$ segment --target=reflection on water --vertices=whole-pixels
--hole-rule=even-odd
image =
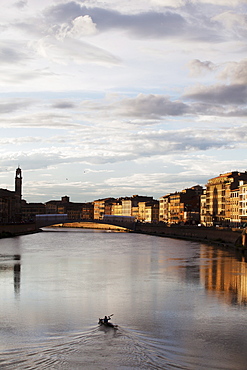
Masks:
[[[246,263],[238,259],[231,253],[203,244],[145,235],[62,229],[0,241],[0,368],[7,369],[136,369],[217,369],[246,370],[247,332],[246,320],[247,276]],[[97,326],[98,318],[113,313],[113,323],[119,325],[118,331]]]
[[[235,258],[227,258],[224,252],[220,250],[216,250],[212,248],[202,248],[201,252],[208,261],[207,265],[200,266],[200,275],[201,279],[207,290],[212,291],[220,292],[224,292],[224,298],[228,303],[236,305],[247,305],[247,266],[245,262],[241,261],[241,262]]]
[[[21,255],[17,254],[15,255],[11,255],[5,254],[7,255],[0,254],[0,274],[2,270],[3,271],[9,271],[7,270],[13,271],[14,290],[17,295],[20,291],[21,273],[21,264],[20,259],[21,261]]]
[[[174,269],[178,269],[178,273],[183,280],[190,276],[194,279],[197,272],[199,273],[201,281],[207,290],[214,291],[225,292],[224,298],[230,303],[240,305],[247,304],[247,266],[245,261],[240,261],[231,255],[227,258],[225,251],[201,244],[200,249],[200,256],[204,261],[207,260],[207,263],[199,264],[191,264],[192,261],[186,260],[183,258],[172,258],[168,261],[176,261]],[[21,278],[21,255],[0,254],[0,272],[9,271],[13,271],[14,290],[16,294],[20,292]],[[166,266],[162,266],[158,261],[156,268],[152,275],[159,274],[165,267],[166,272]],[[187,269],[182,273],[181,268],[185,268]],[[193,269],[193,277],[191,274]],[[141,261],[143,262],[147,263],[147,261]]]

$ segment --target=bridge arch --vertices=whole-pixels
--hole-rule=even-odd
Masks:
[[[58,224],[71,223],[87,222],[103,224],[117,226],[123,228],[125,228],[131,230],[135,230],[135,218],[130,216],[123,216],[105,215],[104,214],[103,219],[99,220],[98,219],[94,220],[85,220],[81,219],[77,220],[72,220],[68,219],[68,215],[66,214],[44,214],[40,215],[36,215],[36,219],[35,220],[37,229]]]

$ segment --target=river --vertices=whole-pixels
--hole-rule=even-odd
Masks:
[[[213,246],[200,243],[138,234],[75,229],[46,229],[44,232],[0,240],[0,369],[118,369],[122,370],[133,369],[212,369],[247,370],[247,263],[232,252],[217,249]],[[111,321],[119,326],[115,329],[98,327],[98,317],[114,314]]]

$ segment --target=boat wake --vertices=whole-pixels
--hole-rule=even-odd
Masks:
[[[189,364],[184,362],[184,355],[178,351],[174,343],[169,343],[162,339],[151,338],[143,333],[131,330],[127,328],[119,326],[117,330],[103,325],[93,327],[86,331],[78,333],[73,333],[58,337],[48,336],[43,342],[39,342],[19,348],[14,348],[0,352],[0,369],[36,370],[59,369],[59,370],[76,369],[95,369],[99,370],[108,369],[168,369],[190,369]]]

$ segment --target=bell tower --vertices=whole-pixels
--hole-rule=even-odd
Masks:
[[[22,172],[20,168],[19,169],[19,165],[17,169],[16,169],[15,186],[15,191],[16,195],[19,199],[20,201],[22,197]]]

